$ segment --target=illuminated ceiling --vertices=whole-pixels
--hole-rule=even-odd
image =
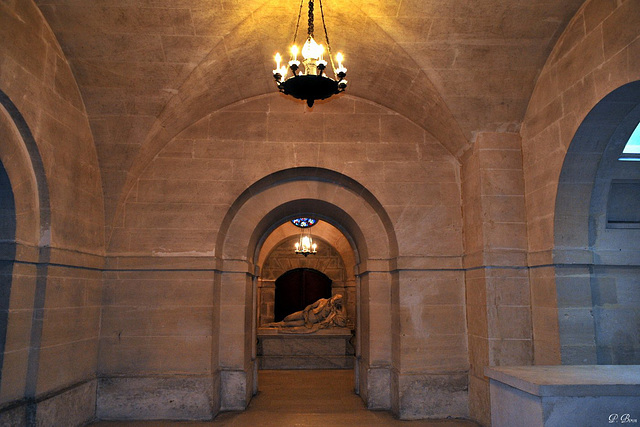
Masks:
[[[275,92],[272,75],[274,53],[290,43],[300,2],[293,0],[35,0],[59,41],[75,74],[90,120],[104,181],[107,210],[114,208],[129,173],[144,166],[144,156],[151,157],[172,137],[205,115],[238,101]],[[561,33],[584,1],[580,0],[324,0],[332,47],[345,53],[349,68],[349,95],[376,102],[402,114],[433,134],[457,158],[472,144],[477,131],[518,131],[539,72]]]

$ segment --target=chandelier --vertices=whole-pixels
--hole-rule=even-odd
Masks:
[[[290,50],[291,58],[288,63],[288,67],[281,65],[282,58],[278,52],[275,57],[276,68],[272,71],[278,88],[282,93],[306,101],[308,106],[312,107],[316,99],[326,99],[345,90],[347,85],[345,78],[347,70],[343,65],[343,57],[341,53],[336,54],[337,69],[334,64],[326,28],[322,4],[322,0],[318,0],[320,7],[322,21],[327,47],[328,55],[335,78],[328,77],[325,72],[328,63],[324,58],[325,47],[314,40],[314,0],[308,0],[308,25],[307,38],[300,53],[296,41],[302,9],[304,0],[301,0],[298,18],[295,31],[293,44]],[[298,57],[298,53],[302,54],[302,67]],[[288,70],[292,72],[291,76],[287,78]]]
[[[317,244],[313,242],[310,232],[309,228],[316,224],[317,220],[310,218],[296,218],[291,221],[296,227],[301,228],[301,234],[298,242],[295,243],[295,253],[305,256],[305,257],[311,254],[315,255],[317,252]]]

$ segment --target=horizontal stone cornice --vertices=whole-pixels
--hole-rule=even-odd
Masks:
[[[0,242],[0,260],[29,264],[45,264],[64,267],[103,270],[105,266],[105,257],[101,255],[63,248],[49,247],[40,247],[18,242]]]
[[[510,250],[479,251],[461,256],[402,256],[386,259],[368,259],[353,267],[358,277],[369,273],[388,273],[404,271],[467,271],[482,268],[493,268],[516,269],[561,266],[640,266],[640,251],[625,251],[577,249],[558,249],[533,252]],[[251,261],[240,259],[221,259],[209,254],[177,255],[142,255],[120,254],[105,256],[79,251],[50,247],[40,248],[36,246],[13,242],[0,242],[0,261],[13,261],[26,264],[55,266],[105,271],[205,271],[231,273],[244,273],[259,277],[258,268]],[[43,249],[48,252],[43,259]]]

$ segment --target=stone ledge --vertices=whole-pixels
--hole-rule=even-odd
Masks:
[[[500,382],[533,395],[542,397],[551,396],[640,396],[640,365],[579,365],[573,366],[560,365],[556,366],[528,366],[506,367],[485,367],[485,375],[492,380]]]
[[[616,366],[594,365],[581,365],[565,366],[522,366],[485,368],[486,375],[490,377],[491,423],[492,427],[511,427],[515,425],[524,425],[534,427],[596,426],[622,422],[623,418],[629,422],[636,422],[639,417],[640,399],[640,366],[622,365]]]

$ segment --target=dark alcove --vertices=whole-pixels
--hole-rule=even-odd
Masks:
[[[280,321],[289,314],[303,309],[308,305],[316,301],[321,298],[330,298],[332,281],[324,274],[314,269],[302,268],[287,271],[276,280],[275,285],[274,321]]]

